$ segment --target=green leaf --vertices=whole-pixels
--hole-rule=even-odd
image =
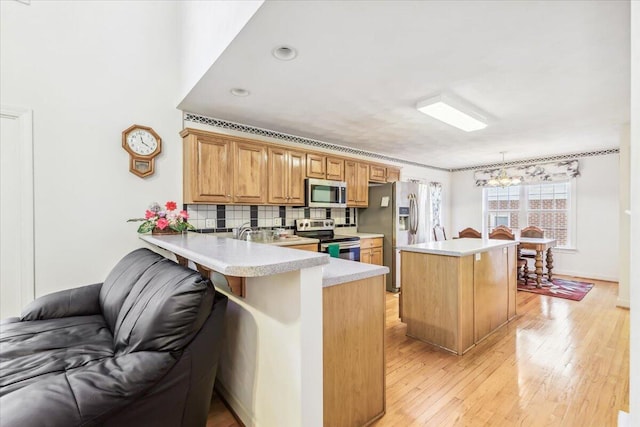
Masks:
[[[147,233],[152,231],[155,226],[155,224],[151,222],[147,221],[142,224],[139,227],[137,231],[139,233]]]

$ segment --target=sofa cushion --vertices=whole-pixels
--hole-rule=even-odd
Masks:
[[[114,337],[116,353],[146,350],[163,351],[180,351],[187,345],[209,316],[213,302],[215,292],[211,283],[196,272],[167,259],[163,259],[148,267],[144,273],[140,275],[123,304],[116,322]]]
[[[110,271],[101,288],[99,301],[102,313],[108,326],[112,332],[115,331],[116,321],[126,298],[133,287],[138,281],[141,275],[151,266],[165,259],[165,258],[145,248],[141,248],[131,252],[121,259],[117,265]]]
[[[81,366],[89,365],[113,356],[113,336],[101,315],[60,318],[47,320],[11,323],[0,326],[0,396],[11,392],[48,377],[57,375]]]

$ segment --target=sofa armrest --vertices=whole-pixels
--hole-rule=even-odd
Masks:
[[[48,294],[38,298],[27,305],[23,310],[20,319],[22,321],[40,320],[76,316],[91,315],[100,314],[99,296],[102,283],[98,283]]]

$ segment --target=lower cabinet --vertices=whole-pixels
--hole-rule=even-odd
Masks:
[[[293,245],[287,246],[283,246],[283,247],[295,249],[304,250],[315,252],[319,251],[318,250],[318,245],[314,243],[309,244]]]
[[[383,265],[383,238],[365,238],[360,240],[361,245],[360,254],[360,262],[371,264],[379,265]]]
[[[385,360],[384,353],[385,275],[373,277],[323,288],[323,400],[324,426],[333,427],[354,427],[368,425],[385,414]]]

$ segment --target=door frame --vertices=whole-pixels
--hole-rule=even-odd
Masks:
[[[20,202],[18,207],[20,212],[20,218],[18,226],[20,231],[20,247],[15,249],[19,251],[20,267],[20,300],[22,308],[35,298],[35,259],[34,224],[34,177],[33,154],[33,110],[25,108],[5,105],[0,105],[0,118],[5,119],[16,120],[19,127],[18,153],[19,169],[18,184],[20,188]]]

